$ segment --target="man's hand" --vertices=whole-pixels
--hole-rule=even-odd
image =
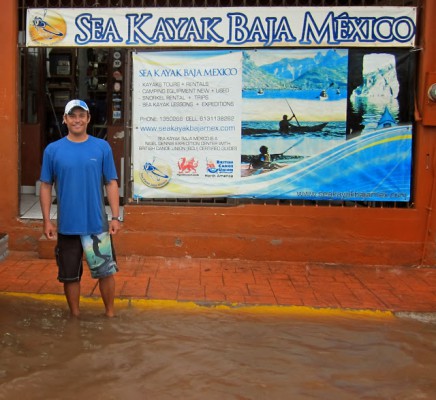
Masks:
[[[121,228],[121,223],[117,220],[111,220],[109,226],[109,233],[115,235]]]
[[[49,220],[45,221],[44,220],[43,231],[43,232],[47,239],[52,240],[56,239],[57,229],[55,225]]]

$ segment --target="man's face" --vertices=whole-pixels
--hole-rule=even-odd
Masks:
[[[87,127],[90,120],[90,116],[88,112],[79,107],[75,107],[69,114],[64,115],[64,121],[67,126],[69,132],[76,135],[81,135],[86,133]]]

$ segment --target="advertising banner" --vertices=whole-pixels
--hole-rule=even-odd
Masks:
[[[379,46],[414,47],[416,32],[416,8],[410,7],[272,7],[228,8],[214,7],[212,8],[66,8],[28,9],[26,28],[26,45],[30,47],[39,46],[58,47],[132,47],[136,48],[149,47],[252,47],[375,47]]]
[[[410,201],[414,61],[410,51],[398,49],[315,49],[273,49],[186,51],[136,53],[133,57],[133,140],[134,198],[180,198],[229,197],[290,199],[386,201]]]
[[[212,182],[219,188],[221,182],[235,182],[240,176],[241,139],[240,134],[242,96],[242,53],[225,51],[194,52],[146,53],[133,54],[133,85],[135,93],[133,97],[133,157],[135,166],[134,181],[135,197],[161,197],[168,190],[172,190],[170,196],[189,195],[198,196],[203,190],[195,188],[207,186]],[[183,188],[187,192],[182,194],[177,188]]]
[[[255,7],[251,8],[79,8],[28,9],[26,36],[26,46],[67,47],[133,47],[132,100],[132,137],[133,195],[135,199],[157,198],[249,197],[271,199],[352,200],[373,201],[410,201],[410,195],[414,69],[413,47],[416,39],[416,7]]]

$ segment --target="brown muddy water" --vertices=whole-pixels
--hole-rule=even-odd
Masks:
[[[0,295],[0,399],[66,399],[180,400],[313,399],[436,399],[436,323],[431,314],[423,322],[404,314],[402,318],[382,318],[372,315],[268,313],[254,313],[236,309],[224,310],[209,308],[184,309],[127,307],[119,309],[116,319],[103,318],[101,305],[83,305],[81,319],[69,319],[64,302],[35,300],[27,298]]]

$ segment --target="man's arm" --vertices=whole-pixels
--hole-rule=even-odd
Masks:
[[[56,229],[55,225],[51,222],[50,217],[50,213],[52,198],[52,185],[45,182],[41,182],[40,193],[40,202],[43,218],[43,232],[45,236],[49,239],[54,239],[56,236]]]
[[[116,180],[110,180],[106,185],[106,191],[109,204],[111,211],[113,217],[120,217],[119,210],[119,194],[118,185]],[[120,229],[120,222],[117,220],[111,220],[109,227],[109,232],[112,234],[116,234]]]

